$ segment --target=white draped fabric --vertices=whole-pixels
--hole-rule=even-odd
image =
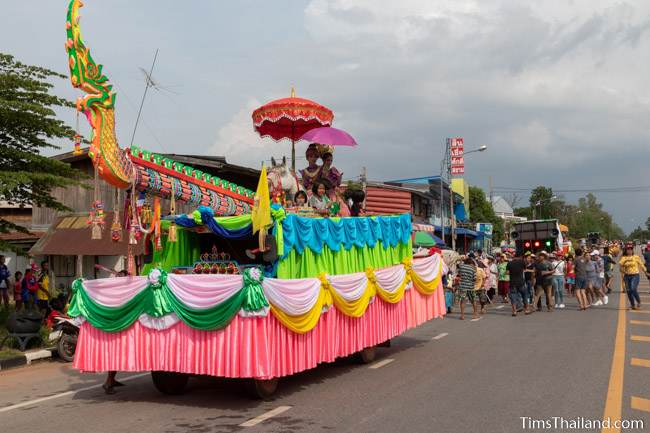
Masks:
[[[180,319],[176,314],[172,313],[161,317],[153,317],[146,314],[139,315],[138,321],[144,326],[151,329],[159,330],[163,330],[171,327],[178,323]]]
[[[433,256],[413,260],[412,269],[422,280],[426,281],[430,281],[436,278],[440,270],[441,260],[442,262],[441,256],[438,254],[431,255]],[[444,273],[444,267],[443,269],[443,275]]]
[[[321,285],[320,279],[315,278],[295,279],[284,280],[265,278],[262,283],[264,293],[268,301],[272,304],[288,314],[295,316],[304,314],[311,310],[318,300],[320,295]]]
[[[365,273],[353,273],[353,274],[330,276],[328,276],[328,280],[335,291],[347,302],[352,302],[362,297],[366,289],[368,282],[367,277]]]
[[[405,266],[399,265],[374,271],[377,283],[383,290],[387,292],[394,293],[400,286],[403,282],[406,277],[407,273]]]
[[[238,292],[243,286],[243,275],[221,275],[217,274],[213,275],[208,274],[190,275],[183,275],[169,274],[167,277],[167,285],[177,298],[185,305],[193,308],[206,309],[217,305],[225,301]]]
[[[108,307],[117,307],[124,304],[139,294],[142,290],[146,289],[149,283],[146,276],[130,277],[107,278],[92,280],[84,280],[83,285],[85,292],[96,302],[101,305]]]

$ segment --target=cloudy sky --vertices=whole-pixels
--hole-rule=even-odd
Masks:
[[[334,162],[349,177],[357,176],[365,164],[371,178],[381,180],[438,174],[445,136],[464,136],[467,150],[486,144],[489,151],[467,156],[466,179],[487,189],[489,175],[497,188],[527,188],[542,184],[561,189],[578,189],[649,186],[650,74],[650,2],[643,0],[381,0],[169,1],[88,0],[81,12],[83,38],[117,90],[117,133],[123,147],[129,144],[145,79],[138,68],[149,68],[156,48],[161,49],[153,76],[166,90],[150,92],[135,143],[154,151],[226,155],[229,161],[257,167],[262,160],[289,154],[290,144],[262,140],[252,131],[251,110],[270,100],[289,95],[292,84],[298,95],[326,105],[335,112],[335,126],[348,130],[359,142],[358,148],[338,150]],[[4,3],[0,29],[0,51],[11,53],[24,62],[43,65],[67,74],[64,48],[66,0]],[[650,214],[650,191],[596,194],[626,231],[643,222]],[[63,80],[56,90],[70,99],[79,95]],[[74,125],[74,112],[61,114]],[[577,193],[567,193],[564,197],[575,201]]]

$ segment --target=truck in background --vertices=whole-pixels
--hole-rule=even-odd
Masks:
[[[515,242],[516,255],[521,256],[527,252],[536,253],[543,251],[551,252],[559,250],[564,250],[564,242],[559,225],[558,220],[554,219],[548,220],[540,220],[528,221],[514,224],[512,227],[511,237]]]

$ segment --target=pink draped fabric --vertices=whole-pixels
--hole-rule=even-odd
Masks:
[[[220,274],[212,275],[208,274],[190,275],[182,275],[170,274],[167,278],[167,284],[177,298],[184,304],[192,308],[203,309],[212,307],[223,302],[231,297],[241,289],[243,285],[243,275],[226,275]]]
[[[170,328],[160,331],[146,328],[138,322],[126,330],[116,333],[103,332],[86,323],[82,324],[73,366],[87,372],[110,371],[147,371],[158,370],[239,378],[269,378],[290,375],[359,351],[366,347],[374,346],[426,321],[446,314],[443,290],[441,286],[430,296],[424,296],[414,289],[407,290],[402,301],[396,304],[386,303],[378,299],[371,303],[362,318],[351,318],[332,308],[322,315],[317,326],[307,334],[296,334],[284,327],[274,316],[246,318],[236,316],[228,327],[215,331],[202,331],[193,329],[181,322]]]
[[[83,286],[85,291],[93,300],[102,305],[109,307],[117,307],[123,305],[143,290],[147,288],[148,284],[147,277],[141,277],[106,278],[93,280],[83,280]]]

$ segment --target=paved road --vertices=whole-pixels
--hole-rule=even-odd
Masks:
[[[643,281],[645,312],[635,313],[619,309],[621,294],[615,293],[609,305],[584,312],[576,311],[574,301],[569,300],[567,310],[511,318],[507,308],[494,308],[479,321],[460,321],[455,313],[443,320],[434,320],[394,340],[392,347],[379,349],[378,365],[361,365],[346,359],[282,380],[279,395],[272,401],[253,401],[246,396],[241,382],[207,378],[192,378],[186,395],[174,397],[161,395],[153,387],[148,376],[134,376],[116,395],[106,396],[99,387],[103,377],[96,375],[81,375],[65,364],[54,362],[0,373],[0,424],[6,432],[82,431],[103,432],[227,432],[240,431],[263,432],[518,432],[532,430],[523,428],[521,418],[546,419],[557,417],[600,420],[606,414],[629,419],[642,419],[650,430],[650,399],[650,379],[650,340],[650,311],[648,284]],[[251,427],[238,426],[269,412],[272,417]]]

